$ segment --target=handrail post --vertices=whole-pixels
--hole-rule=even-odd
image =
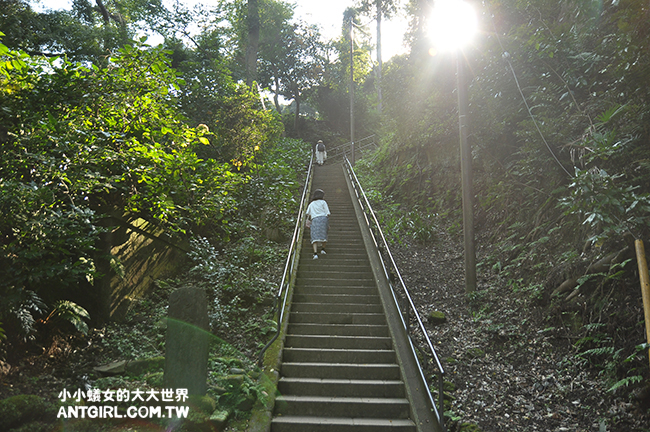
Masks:
[[[439,399],[438,403],[440,414],[440,416],[443,420],[442,422],[441,420],[441,425],[443,429],[444,432],[445,428],[444,423],[444,382],[443,375],[441,374],[437,374],[438,382],[438,387]]]

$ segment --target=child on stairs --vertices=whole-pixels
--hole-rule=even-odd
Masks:
[[[327,203],[324,199],[324,190],[318,189],[313,192],[311,201],[305,214],[312,220],[310,229],[311,233],[311,241],[314,253],[313,259],[318,259],[318,247],[321,246],[321,254],[326,255],[325,248],[327,240],[327,236],[329,224],[328,219],[330,212]]]

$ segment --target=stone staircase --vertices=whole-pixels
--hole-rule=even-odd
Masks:
[[[271,428],[271,432],[347,432],[416,431],[416,425],[411,419],[411,409],[370,264],[341,166],[333,164],[315,168],[312,190],[323,189],[331,212],[327,254],[314,261],[308,230],[304,238],[283,354],[277,398]]]

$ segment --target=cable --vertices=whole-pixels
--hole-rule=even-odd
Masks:
[[[545,138],[536,120],[533,115],[528,103],[519,83],[516,73],[509,59],[510,55],[504,48],[501,42],[498,32],[494,23],[494,16],[490,14],[496,37],[503,53],[502,57],[508,64],[515,80],[516,85],[531,119],[542,140],[557,163],[568,176],[572,178],[573,176],[561,163],[553,151]]]

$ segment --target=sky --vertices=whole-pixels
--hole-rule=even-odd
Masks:
[[[340,35],[344,10],[354,4],[354,0],[294,0],[296,7],[296,16],[301,18],[308,23],[320,25],[323,36],[327,39],[332,39]],[[382,58],[384,62],[394,55],[403,53],[406,49],[403,45],[403,36],[407,27],[405,19],[382,20]],[[40,10],[44,8],[56,10],[61,9],[67,9],[71,7],[72,0],[30,0],[36,9]],[[364,22],[367,26],[374,42],[376,33],[376,23],[366,17]],[[188,5],[192,5],[201,1],[199,0],[185,0]],[[209,0],[204,0],[203,3],[209,3]],[[373,52],[373,57],[377,56]]]

